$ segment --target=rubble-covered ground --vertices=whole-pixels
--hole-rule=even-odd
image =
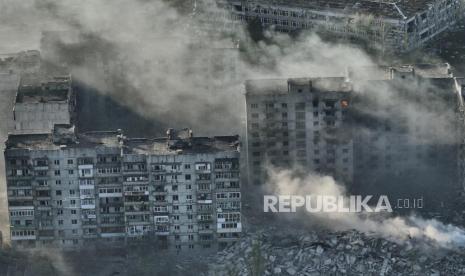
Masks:
[[[209,275],[323,275],[446,275],[465,275],[465,253],[458,250],[450,250],[434,248],[414,240],[398,243],[377,237],[363,234],[355,231],[337,232],[333,233],[327,232],[322,234],[310,233],[305,235],[288,233],[277,234],[271,229],[265,232],[248,235],[239,243],[217,254],[210,264]]]

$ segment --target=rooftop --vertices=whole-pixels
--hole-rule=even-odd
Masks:
[[[418,64],[408,65],[386,66],[375,66],[353,67],[349,67],[347,71],[349,79],[360,80],[392,80],[395,73],[402,74],[410,74],[419,77],[427,79],[436,79],[447,78],[445,79],[453,78],[450,65],[447,63],[442,63],[438,64]]]
[[[280,79],[271,79],[247,80],[245,84],[246,88],[246,93],[255,95],[264,94],[268,95],[271,94],[280,94],[284,95],[289,93],[289,86],[303,86],[310,85],[312,92],[351,92],[351,85],[347,82],[345,77],[326,77],[324,78],[302,78]]]
[[[64,102],[68,101],[71,94],[71,76],[56,76],[47,78],[34,74],[27,75],[23,75],[21,78],[16,98],[16,103],[29,103],[60,102]]]
[[[269,79],[247,80],[245,83],[246,91],[246,95],[283,95],[288,94],[291,86],[296,85],[309,85],[312,92],[350,92],[353,88],[352,83],[368,81],[384,81],[389,82],[398,79],[402,79],[408,76],[422,79],[426,79],[431,83],[439,87],[449,87],[454,83],[454,79],[449,63],[442,63],[438,64],[421,64],[388,66],[373,66],[351,67],[347,68],[346,76],[317,78]]]
[[[118,147],[122,146],[126,153],[162,155],[179,154],[208,153],[224,151],[237,151],[239,144],[239,136],[193,137],[192,132],[189,132],[189,136],[179,135],[171,136],[168,132],[166,137],[154,138],[150,139],[146,138],[128,138],[123,136],[121,130],[115,131],[100,131],[88,132],[77,134],[74,139],[71,133],[75,129],[71,127],[67,128],[60,127],[60,130],[55,129],[54,134],[35,134],[9,135],[6,144],[6,149],[57,150],[61,148],[91,148],[99,146],[108,147]]]
[[[277,0],[272,2],[263,0],[250,1],[252,2],[261,3],[266,6],[273,5],[300,7],[321,10],[328,10],[350,14],[354,14],[358,13],[365,14],[371,14],[377,16],[395,19],[406,19],[411,17],[420,12],[427,10],[436,0],[378,0],[380,1],[372,0],[291,0]]]

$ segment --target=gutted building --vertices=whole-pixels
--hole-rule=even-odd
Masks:
[[[150,139],[127,138],[120,131],[110,132],[93,132],[76,134],[70,125],[56,125],[52,134],[24,134],[10,135],[6,144],[5,156],[12,245],[18,247],[66,247],[70,248],[142,240],[152,240],[161,247],[176,249],[213,248],[226,245],[237,240],[242,230],[241,219],[241,200],[239,174],[239,148],[237,136],[195,137],[190,130],[178,132],[169,129],[166,137]]]
[[[230,19],[246,23],[258,20],[265,27],[272,27],[279,31],[288,32],[307,29],[316,31],[322,34],[339,38],[344,37],[364,42],[369,46],[376,49],[398,52],[405,52],[420,47],[437,35],[451,27],[464,16],[464,5],[462,0],[402,0],[396,1],[392,0],[382,1],[360,0],[303,0],[295,1],[283,0],[273,1],[251,0],[223,0],[221,5],[230,10],[231,14]]]

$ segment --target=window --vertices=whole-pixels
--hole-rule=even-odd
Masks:
[[[71,210],[71,214],[75,215],[76,213],[77,215],[77,210],[73,209]]]
[[[54,172],[55,176],[59,176],[60,174],[60,170],[55,170]]]
[[[298,110],[305,110],[305,103],[296,103],[295,105],[295,109]]]
[[[61,180],[56,180],[56,185],[61,185]]]
[[[172,185],[172,191],[178,191],[178,186],[176,185]]]
[[[178,201],[179,200],[178,195],[173,195],[172,197],[173,201]]]
[[[191,180],[191,175],[190,174],[186,174],[185,176],[185,180]]]
[[[75,190],[69,190],[69,194],[71,195],[75,195]]]
[[[186,189],[191,189],[191,184],[187,184],[186,187]]]
[[[68,174],[71,175],[75,174],[74,173],[74,170],[68,170]]]
[[[77,224],[77,220],[76,219],[72,219],[74,220],[71,220],[72,224]]]
[[[61,196],[62,195],[62,191],[60,190],[56,190],[56,194],[57,196]]]
[[[61,225],[63,225],[63,220],[58,220],[58,224]]]
[[[61,164],[60,163],[60,160],[54,160],[54,164],[57,165]]]
[[[192,206],[193,205],[187,205],[187,210],[190,211],[193,209]]]
[[[177,205],[173,205],[173,210],[175,211],[179,210],[179,206]]]
[[[258,108],[258,104],[254,103],[252,103],[251,106],[251,108],[255,109]]]
[[[192,220],[193,219],[193,215],[192,214],[188,214],[188,216],[187,216],[189,220]]]
[[[72,165],[74,163],[73,159],[68,159],[67,162],[68,165]]]
[[[184,169],[190,169],[190,164],[185,164],[184,167]]]

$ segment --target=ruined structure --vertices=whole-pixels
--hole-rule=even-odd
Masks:
[[[21,77],[15,100],[15,104],[13,112],[14,126],[13,133],[18,134],[47,133],[51,133],[55,124],[74,124],[76,119],[76,114],[75,110],[76,102],[76,95],[73,90],[71,76],[63,76],[50,78],[41,76],[37,74],[28,74]]]
[[[309,29],[338,38],[345,37],[365,42],[371,47],[382,50],[401,52],[406,52],[422,46],[428,41],[455,24],[458,20],[464,16],[463,1],[456,0],[384,1],[355,0],[345,1],[340,0],[324,1],[317,0],[305,1],[289,1],[285,0],[273,1],[249,0],[240,1],[234,0],[221,1],[232,13],[230,21],[252,22],[257,19],[265,27],[273,27],[279,31],[288,32]]]

